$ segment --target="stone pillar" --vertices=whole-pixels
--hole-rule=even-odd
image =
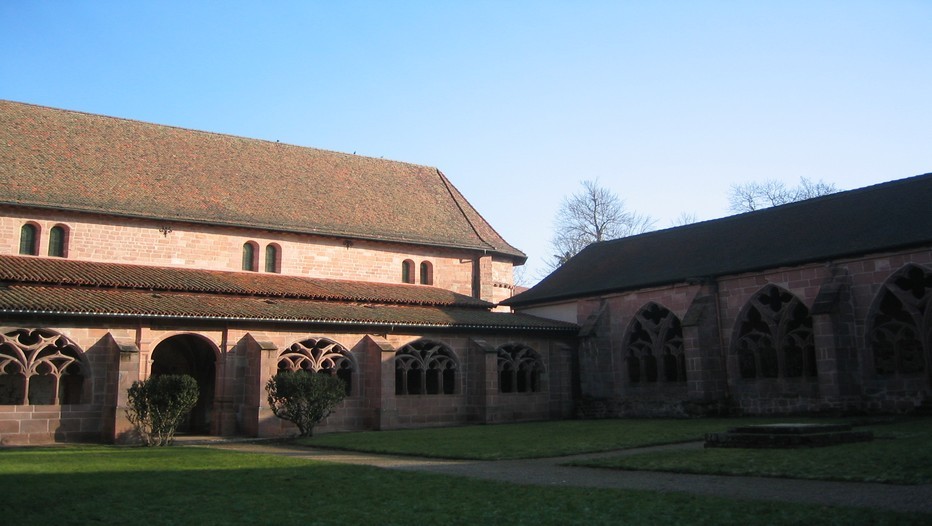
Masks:
[[[246,335],[236,344],[237,354],[245,353],[246,366],[243,380],[245,385],[244,396],[244,402],[242,408],[242,430],[245,435],[257,437],[276,436],[281,433],[281,424],[271,411],[268,405],[265,387],[266,383],[277,371],[278,347],[271,341],[257,341],[250,335]]]
[[[822,285],[810,311],[813,322],[813,333],[820,394],[823,401],[832,406],[826,409],[847,409],[848,401],[860,396],[859,365],[855,341],[855,316],[850,294],[850,277],[844,268],[833,268],[831,276]]]
[[[139,349],[133,341],[113,339],[119,354],[118,377],[116,394],[114,419],[111,439],[116,443],[120,444],[136,442],[138,439],[126,415],[129,407],[128,398],[128,390],[134,382],[140,380],[140,356]]]
[[[470,342],[471,347],[477,351],[477,359],[472,361],[470,373],[471,381],[466,387],[467,403],[469,407],[468,418],[473,421],[485,424],[494,423],[498,420],[495,409],[498,405],[499,380],[498,373],[497,350],[484,340],[473,338]]]
[[[367,343],[366,349],[367,357],[367,363],[371,364],[367,378],[367,392],[371,394],[371,402],[374,413],[374,427],[379,430],[392,429],[398,427],[398,412],[395,391],[395,347],[384,338],[376,335],[366,335]]]
[[[713,282],[703,286],[693,300],[682,321],[688,387],[687,392],[690,400],[709,402],[729,399],[727,364],[722,346],[721,324],[719,316],[717,284]]]

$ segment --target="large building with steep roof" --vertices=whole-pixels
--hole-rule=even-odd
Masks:
[[[739,215],[590,245],[536,286],[503,302],[517,311],[579,324],[580,410],[583,414],[609,416],[680,416],[715,413],[778,414],[868,412],[905,412],[930,409],[932,388],[932,173]]]
[[[571,368],[576,325],[495,308],[513,293],[512,269],[527,257],[503,239],[438,169],[429,167],[0,100],[0,339],[0,444],[38,443],[59,440],[126,440],[126,390],[133,381],[165,373],[189,373],[199,382],[200,401],[183,428],[189,434],[276,436],[292,432],[267,406],[264,385],[277,371],[298,369],[344,378],[349,396],[323,426],[324,431],[483,423],[564,417],[573,413]]]

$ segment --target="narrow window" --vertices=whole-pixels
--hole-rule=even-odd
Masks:
[[[21,229],[19,253],[23,255],[38,255],[38,242],[39,238],[38,231],[38,227],[32,224],[24,224]]]
[[[402,282],[414,284],[414,262],[410,260],[405,260],[402,264]]]
[[[48,255],[51,257],[66,257],[67,243],[67,232],[66,228],[60,225],[56,225],[50,230]]]
[[[256,245],[252,242],[248,242],[243,245],[242,269],[248,271],[257,271],[257,262]]]
[[[277,246],[272,244],[266,246],[265,272],[276,273],[280,272],[280,267],[279,250]]]
[[[430,263],[425,261],[420,264],[420,283],[426,285],[433,285],[432,267]]]

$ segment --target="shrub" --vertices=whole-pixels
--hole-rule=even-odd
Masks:
[[[147,446],[157,446],[170,445],[173,441],[176,430],[183,417],[187,415],[195,405],[198,399],[199,389],[196,380],[188,375],[161,375],[151,377],[144,381],[135,381],[128,391],[128,402],[127,417]]]
[[[281,372],[271,378],[266,385],[269,406],[277,417],[292,422],[299,428],[300,436],[307,437],[312,435],[314,426],[332,413],[334,407],[342,401],[346,395],[344,382],[335,376],[298,371],[294,372]]]

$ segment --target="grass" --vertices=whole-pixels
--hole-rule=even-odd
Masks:
[[[378,453],[475,460],[493,460],[552,457],[700,440],[705,433],[722,431],[739,424],[768,423],[782,421],[773,419],[630,419],[620,420],[578,420],[447,428],[325,434],[297,441],[302,445]],[[794,419],[794,421],[814,421],[811,419]]]
[[[686,473],[765,476],[810,479],[892,483],[897,484],[932,484],[932,419],[925,418],[900,421],[892,424],[869,426],[860,429],[874,431],[875,441],[817,448],[779,450],[773,449],[710,449],[642,454],[630,456],[577,462],[572,464],[619,469],[663,471]]]
[[[663,493],[527,486],[326,463],[292,458],[238,453],[202,448],[126,448],[102,446],[0,450],[0,516],[4,525],[133,524],[159,525],[312,524],[444,524],[534,524],[694,524],[929,524],[929,515],[881,512],[872,510],[755,502]]]

